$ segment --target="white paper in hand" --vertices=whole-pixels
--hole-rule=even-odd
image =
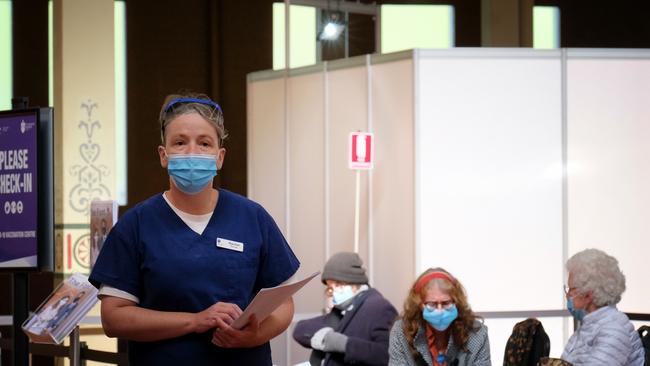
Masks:
[[[274,287],[261,289],[244,311],[241,316],[234,321],[230,326],[236,329],[241,329],[248,323],[250,316],[254,314],[260,323],[274,311],[278,307],[304,286],[307,283],[321,273],[316,272],[303,279],[295,282]]]

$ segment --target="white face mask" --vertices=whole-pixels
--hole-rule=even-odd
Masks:
[[[333,292],[333,304],[335,305],[339,305],[343,303],[352,298],[355,294],[355,293],[350,285],[345,285],[343,286],[337,287]]]

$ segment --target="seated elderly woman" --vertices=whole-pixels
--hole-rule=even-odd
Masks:
[[[597,249],[587,249],[576,254],[569,259],[566,265],[569,274],[568,284],[565,288],[568,309],[575,319],[580,321],[581,325],[570,338],[562,355],[562,359],[570,362],[575,366],[597,365],[618,366],[644,366],[644,353],[639,336],[626,315],[617,309],[616,305],[621,299],[621,295],[625,289],[625,277],[618,267],[618,261],[613,257]]]
[[[491,366],[487,327],[480,322],[470,308],[464,289],[458,280],[441,268],[426,270],[414,283],[405,302],[401,319],[395,322],[391,331],[389,349],[389,365],[474,366]]]

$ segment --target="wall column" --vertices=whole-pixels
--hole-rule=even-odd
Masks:
[[[114,0],[54,0],[54,96],[55,118],[55,150],[56,272],[65,274],[75,272],[87,273],[89,265],[89,214],[90,202],[96,199],[115,199],[116,192],[115,175],[115,142],[114,29]]]
[[[534,0],[481,0],[481,46],[486,47],[532,47],[533,9]]]

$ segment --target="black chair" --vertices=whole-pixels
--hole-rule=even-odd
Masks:
[[[639,327],[638,332],[640,336],[645,353],[645,359],[644,366],[650,366],[650,326],[644,326],[646,325]]]
[[[506,345],[503,366],[536,366],[542,357],[548,356],[550,352],[550,340],[539,320],[533,318],[530,318],[518,323],[513,327],[513,331]]]

